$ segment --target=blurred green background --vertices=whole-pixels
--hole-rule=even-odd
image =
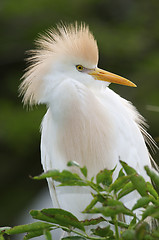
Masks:
[[[158,124],[159,120],[159,60],[159,0],[139,0],[81,0],[79,1],[73,0],[0,0],[0,67],[1,71],[0,78],[1,82],[0,93],[0,107],[1,111],[0,116],[0,225],[13,225],[21,211],[29,204],[41,188],[46,187],[46,183],[42,181],[36,182],[29,178],[29,174],[33,176],[42,172],[40,160],[40,136],[39,129],[41,120],[46,110],[44,106],[34,107],[33,111],[28,111],[24,108],[18,95],[18,86],[20,83],[20,79],[24,72],[25,66],[26,50],[34,48],[34,39],[36,39],[39,33],[43,33],[47,29],[61,21],[69,23],[76,21],[83,21],[89,24],[97,40],[100,51],[100,57],[99,66],[105,69],[126,77],[136,83],[139,88],[132,88],[116,85],[110,85],[116,92],[133,103],[147,120],[150,126],[149,131],[157,141],[159,134],[159,128]],[[157,111],[152,111],[151,106],[155,106]]]

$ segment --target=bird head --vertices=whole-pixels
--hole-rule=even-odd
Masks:
[[[107,87],[110,83],[114,83],[131,86],[135,87],[136,85],[130,81],[124,78],[117,75],[101,69],[97,68],[98,60],[98,50],[97,43],[93,36],[88,27],[83,24],[79,25],[75,24],[76,25],[61,26],[57,26],[57,29],[53,29],[49,30],[46,34],[40,37],[36,42],[37,48],[36,50],[30,51],[31,55],[29,59],[30,65],[26,72],[22,78],[23,80],[20,86],[20,92],[24,96],[23,100],[25,104],[29,103],[30,105],[49,102],[49,97],[53,92],[56,87],[63,81],[69,78],[80,82],[88,87],[95,86],[97,82],[103,84]]]

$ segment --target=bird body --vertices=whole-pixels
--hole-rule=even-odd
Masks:
[[[140,117],[132,105],[108,88],[104,89],[101,84],[99,89],[94,91],[83,86],[72,79],[67,79],[59,88],[53,102],[58,102],[56,107],[50,106],[42,122],[42,138],[41,142],[42,158],[42,163],[45,171],[52,169],[58,169],[62,170],[67,168],[67,162],[71,160],[78,162],[82,166],[87,166],[89,177],[95,176],[99,171],[105,168],[112,169],[117,165],[114,176],[116,178],[120,168],[119,158],[126,162],[137,170],[147,181],[148,179],[144,171],[144,165],[151,166],[149,156],[142,134],[141,135],[139,124],[141,120]],[[79,187],[59,187],[54,190],[52,180],[49,180],[51,194],[55,207],[61,207],[73,213],[80,218],[85,217],[81,213],[89,203],[91,199],[89,195],[88,189]],[[139,196],[136,192],[136,198],[130,196],[126,198],[126,206],[130,208]],[[59,101],[55,98],[61,96]],[[109,110],[111,105],[111,112]]]
[[[111,90],[108,86],[111,82],[132,86],[136,86],[133,83],[126,79],[97,68],[98,58],[98,50],[96,42],[88,27],[82,25],[78,27],[70,25],[50,32],[45,36],[38,40],[38,49],[32,52],[33,55],[30,60],[32,64],[24,76],[24,80],[21,85],[20,89],[24,97],[24,103],[35,104],[46,104],[48,108],[41,125],[42,138],[41,139],[41,157],[44,170],[57,169],[62,170],[67,168],[67,161],[75,161],[88,168],[88,177],[90,178],[95,175],[101,170],[105,168],[112,169],[117,166],[113,176],[116,178],[121,167],[119,161],[121,159],[137,170],[146,180],[149,180],[144,171],[144,165],[151,166],[149,154],[145,142],[145,137],[151,138],[144,129],[144,120],[132,104],[127,101]],[[57,187],[51,179],[47,179],[54,207],[61,207],[71,212],[81,219],[85,218],[81,213],[91,200],[91,195],[86,187]],[[136,191],[122,199],[128,207],[132,207],[139,197]]]
[[[108,88],[104,89],[102,88],[95,92],[85,87],[81,84],[71,79],[68,79],[55,90],[57,94],[53,101],[57,103],[56,107],[50,106],[46,114],[42,123],[42,143],[41,147],[46,144],[47,152],[50,155],[48,159],[58,159],[58,161],[54,160],[51,160],[52,168],[56,168],[62,170],[67,167],[67,161],[77,161],[81,166],[86,165],[88,169],[88,174],[91,177],[104,168],[112,169],[119,163],[119,158],[125,161],[140,172],[143,172],[143,164],[151,165],[148,153],[142,134],[141,135],[139,124],[141,120],[137,114],[138,114],[133,106],[125,100]],[[144,162],[140,161],[141,156],[144,156]],[[55,98],[61,96],[59,101]],[[134,135],[134,130],[136,134]]]

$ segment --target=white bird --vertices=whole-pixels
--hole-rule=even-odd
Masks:
[[[41,159],[44,170],[57,169],[62,170],[67,168],[67,161],[77,161],[82,166],[87,165],[89,178],[95,175],[103,168],[112,169],[117,165],[114,177],[118,174],[120,167],[119,158],[126,162],[135,169],[147,180],[150,179],[146,176],[143,166],[147,165],[151,167],[151,162],[149,153],[145,141],[152,139],[146,131],[144,127],[145,123],[143,118],[132,104],[121,97],[108,87],[110,83],[116,83],[135,87],[136,85],[124,78],[109,72],[102,70],[97,67],[98,61],[98,49],[96,41],[89,30],[88,26],[75,24],[61,27],[51,30],[37,41],[38,46],[37,50],[33,51],[30,60],[31,64],[24,76],[20,88],[21,93],[24,95],[24,103],[32,105],[35,104],[46,104],[48,109],[42,122],[41,129],[42,134],[41,141]],[[85,215],[81,213],[90,201],[91,197],[88,191],[85,187],[56,187],[53,181],[50,178],[48,181],[50,192],[54,207],[60,207],[69,211],[76,215],[78,218],[83,219]],[[128,207],[132,207],[139,195],[135,192],[133,192],[122,200]]]

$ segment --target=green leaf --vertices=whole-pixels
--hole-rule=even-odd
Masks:
[[[40,211],[36,210],[32,210],[30,213],[33,218],[49,222],[57,224],[61,226],[64,226],[70,228],[70,227],[74,227],[79,229],[83,231],[85,231],[83,224],[71,213],[67,211],[61,209],[51,208],[49,209],[44,209]]]
[[[86,238],[79,236],[70,236],[62,238],[62,240],[71,240],[69,239],[74,240],[86,240]]]
[[[86,166],[85,166],[81,168],[79,164],[77,162],[73,161],[69,161],[67,164],[67,166],[71,167],[74,166],[80,168],[80,170],[85,177],[87,177],[87,170]]]
[[[119,193],[118,192],[117,198],[118,200],[124,196],[135,190],[135,188],[133,184],[131,183],[133,182],[130,182],[126,184],[125,185]]]
[[[105,204],[106,200],[111,197],[110,196],[110,195],[103,193],[104,194],[98,193],[100,194],[93,194],[92,192],[92,196],[95,198],[96,197],[98,201],[99,202],[103,204]]]
[[[134,216],[134,217],[131,221],[129,225],[129,229],[133,228],[136,224],[136,216]]]
[[[142,220],[143,220],[149,216],[151,216],[155,218],[159,219],[159,206],[151,205],[150,206],[149,205],[143,213],[142,216]]]
[[[83,221],[81,221],[84,226],[96,225],[100,223],[100,222],[107,221],[102,217],[98,217],[100,218],[95,218],[87,219]]]
[[[40,236],[44,234],[44,231],[43,230],[40,230],[36,231],[30,232],[24,236],[23,240],[27,240],[32,238]]]
[[[137,173],[135,169],[131,167],[126,163],[123,161],[119,160],[123,168],[127,174],[128,175],[133,175]]]
[[[50,177],[54,180],[61,183],[60,186],[87,186],[88,184],[78,176],[78,174],[70,172],[71,171],[65,170],[64,169],[61,173],[59,170],[52,170],[48,171],[38,176],[34,177],[34,179],[41,180],[41,179],[50,178]]]
[[[117,179],[123,176],[125,176],[124,171],[123,173],[123,168],[121,168],[118,175]]]
[[[69,161],[67,164],[67,166],[71,167],[74,166],[80,168],[80,166],[77,162],[73,161]]]
[[[97,184],[101,184],[100,183],[106,186],[110,186],[110,183],[111,185],[113,178],[112,180],[112,175],[114,170],[109,170],[105,169],[101,171],[97,174],[96,179]]]
[[[135,235],[135,231],[131,229],[129,229],[125,231],[122,233],[122,239],[125,240],[137,240]]]
[[[158,175],[147,166],[145,166],[145,169],[148,175],[155,184],[157,186],[159,186],[159,175]]]
[[[81,171],[84,176],[87,177],[87,169],[85,165],[83,168],[80,168]]]
[[[38,180],[40,180],[52,177],[56,177],[58,180],[60,173],[60,171],[58,170],[50,170],[48,171],[43,173],[38,176],[33,177],[33,179]]]
[[[53,178],[53,180],[55,180],[59,182],[61,182],[60,186],[87,186],[87,183],[86,183],[75,173],[70,172],[66,170],[63,170],[60,174],[57,180],[56,176],[51,178]]]
[[[51,231],[45,230],[44,233],[46,240],[52,240],[52,236],[50,232]]]
[[[144,237],[144,240],[157,240],[159,239],[148,234]]]
[[[148,182],[146,183],[147,189],[147,190],[155,199],[159,198],[158,194],[150,182]]]
[[[159,239],[159,227],[154,231],[152,232],[152,236],[156,238],[154,239]]]
[[[109,190],[110,191],[114,190],[116,192],[120,190],[124,185],[130,181],[130,177],[128,176],[122,176],[118,178],[117,178],[114,183],[111,184]]]
[[[152,217],[158,219],[159,221],[159,207],[156,207],[156,211],[151,215]]]
[[[112,230],[111,231],[110,226],[106,226],[108,227],[100,228],[102,227],[98,227],[95,229],[91,229],[92,233],[95,235],[102,237],[111,237],[112,240],[114,235],[114,234]]]
[[[50,228],[54,225],[42,222],[36,222],[34,223],[23,225],[16,226],[12,228],[5,231],[5,233],[10,234],[8,235],[23,233],[29,232],[36,231],[43,229],[52,229]]]
[[[0,236],[0,240],[5,240],[5,239],[1,233]]]
[[[150,214],[153,214],[156,210],[154,205],[151,205],[150,207],[149,205],[143,213],[142,216],[142,220],[143,220],[147,217],[152,215]]]
[[[104,195],[98,194],[93,196],[94,197],[90,204],[89,204],[83,212],[84,213],[86,213],[90,211],[96,204],[98,202],[102,203],[103,206],[111,206],[122,205],[123,203],[117,200],[108,198],[107,194],[106,196]]]
[[[145,238],[148,232],[149,234],[150,232],[150,227],[148,223],[147,222],[143,222],[137,226],[136,231],[136,239],[141,240],[145,239]]]
[[[123,207],[123,203],[121,201],[113,199],[108,199],[110,198],[106,199],[105,204],[105,206],[113,206],[122,205]]]
[[[58,185],[60,186],[88,186],[88,185],[85,181],[81,180],[71,180],[69,181],[64,182],[60,184]]]
[[[84,213],[88,212],[88,211],[94,207],[98,201],[98,197],[96,196],[95,196],[88,206],[87,206],[83,212]]]
[[[93,209],[88,212],[89,213],[100,213],[107,217],[113,217],[118,214],[122,213],[126,215],[133,216],[135,215],[128,209],[123,205],[121,204],[122,205],[111,206],[96,208]]]
[[[12,228],[10,227],[0,227],[0,233],[4,233],[6,230],[10,230]]]
[[[106,190],[104,189],[99,185],[91,181],[87,181],[88,186],[92,187],[91,188],[97,192],[101,192]]]
[[[91,178],[91,182],[95,181],[94,180],[94,176],[92,177]]]
[[[146,182],[143,177],[139,175],[135,175],[135,176],[130,177],[130,179],[132,182],[134,186],[141,196],[148,196],[146,184]]]
[[[148,195],[147,191],[146,182],[142,176],[138,175],[136,171],[134,169],[124,162],[120,160],[120,162],[124,169],[127,174],[130,175],[130,179],[135,188],[139,193],[142,196],[146,196]]]
[[[132,210],[138,209],[139,208],[143,208],[147,206],[152,200],[153,199],[149,196],[145,196],[147,197],[143,197],[137,200],[137,203],[133,206]]]
[[[122,228],[126,228],[126,229],[130,226],[124,222],[116,220],[117,225]],[[108,221],[109,223],[114,225],[114,221],[110,220]]]

